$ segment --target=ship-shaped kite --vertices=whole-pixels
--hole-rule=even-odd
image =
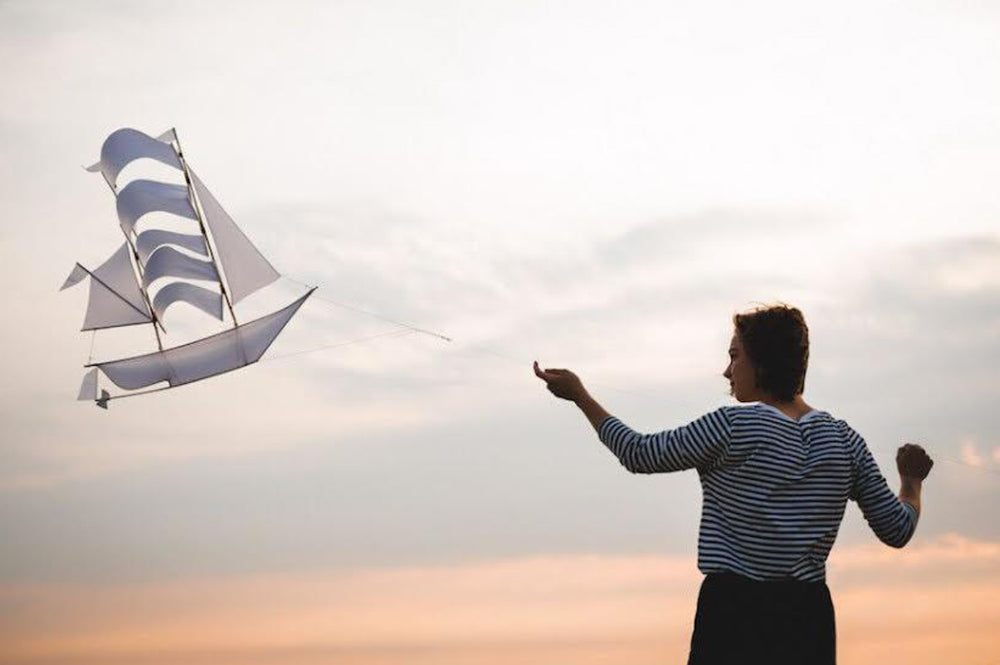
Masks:
[[[105,408],[109,399],[142,393],[130,392],[113,395],[102,389],[98,395],[98,369],[121,390],[148,392],[173,388],[256,363],[313,291],[314,287],[286,306],[254,320],[238,323],[233,307],[244,298],[277,280],[281,276],[244,234],[186,162],[175,129],[154,137],[127,127],[113,132],[102,145],[100,161],[86,170],[101,173],[115,195],[119,224],[126,240],[94,271],[77,263],[61,289],[67,288],[90,276],[89,300],[82,330],[87,331],[144,324],[153,326],[158,349],[147,354],[90,364],[79,393],[79,400],[91,400]],[[163,318],[171,305],[182,301],[223,322],[228,310],[232,328],[179,346],[165,349],[161,335]],[[153,159],[178,171],[178,184],[137,178],[119,187],[118,176],[127,165],[138,159]],[[182,220],[188,232],[156,227],[142,217],[152,212],[168,213]]]

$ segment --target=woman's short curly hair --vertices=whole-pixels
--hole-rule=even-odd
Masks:
[[[751,311],[734,315],[733,324],[744,349],[755,367],[756,386],[780,401],[789,401],[804,391],[809,352],[808,328],[800,310],[783,304],[764,306]]]

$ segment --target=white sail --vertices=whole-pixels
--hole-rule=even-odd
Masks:
[[[214,291],[195,285],[184,282],[171,282],[162,287],[157,293],[152,302],[154,311],[159,321],[163,321],[165,310],[175,303],[183,301],[218,319],[223,321],[223,299],[220,292]]]
[[[223,320],[224,295],[230,295],[230,306],[278,279],[279,275],[235,223],[180,156],[176,133],[172,129],[155,138],[132,129],[120,129],[108,137],[101,148],[101,161],[87,170],[100,171],[115,191],[119,223],[128,241],[93,273],[78,264],[63,285],[65,289],[91,276],[91,290],[84,330],[161,321],[169,307],[182,301],[217,319]],[[183,345],[138,356],[86,365],[95,369],[85,376],[79,399],[94,399],[103,409],[114,396],[97,388],[98,369],[123,390],[137,390],[165,382],[172,387],[204,379],[257,362],[314,289],[284,308],[243,325],[235,325],[232,329]],[[137,178],[117,191],[117,178],[127,165],[137,159],[152,159],[187,173],[189,186]],[[139,232],[141,218],[151,212],[162,212],[200,222],[198,231],[144,221]],[[220,288],[192,283],[188,280],[215,282]],[[136,265],[131,261],[130,250],[135,252]]]
[[[312,293],[313,289],[281,310],[215,335],[181,346],[140,356],[88,365],[98,367],[113,382],[122,389],[133,390],[144,388],[157,383],[166,382],[172,387],[193,382],[243,367],[258,361],[263,354],[299,308]]]
[[[97,400],[98,382],[97,368],[93,368],[85,374],[79,391],[77,400],[82,401]]]
[[[167,130],[156,137],[155,136],[156,140],[166,143],[176,142],[178,140],[177,137],[175,128],[170,128],[172,129]]]
[[[132,181],[119,192],[116,203],[120,224],[127,235],[133,231],[138,220],[145,214],[156,211],[166,212],[196,221],[198,217],[189,199],[189,192],[186,186],[142,179]]]
[[[218,273],[213,263],[200,260],[182,253],[167,244],[153,251],[144,267],[143,286],[147,289],[156,280],[163,277],[174,277],[219,282]]]
[[[189,167],[191,179],[205,216],[204,220],[209,229],[217,251],[217,259],[225,276],[231,302],[235,304],[247,296],[278,279],[281,276],[238,227],[203,183]]]
[[[200,235],[186,234],[159,229],[151,229],[139,233],[136,238],[135,247],[141,261],[145,265],[153,251],[164,245],[172,245],[186,249],[207,259],[209,258],[204,236]]]
[[[78,283],[87,276],[89,275],[89,272],[78,263],[76,263],[70,274],[60,288],[60,291],[64,290]]]
[[[88,305],[82,330],[90,330],[147,323],[153,321],[136,280],[129,257],[128,245],[124,244],[97,269],[91,272],[77,264],[63,288],[74,285],[82,279],[80,271],[91,276]]]
[[[109,183],[114,187],[119,173],[132,161],[142,158],[150,158],[180,170],[183,168],[178,156],[170,144],[129,128],[122,128],[109,135],[102,146],[100,161],[86,169],[93,172],[101,171]],[[174,138],[173,129],[161,135],[161,139],[165,138],[170,139]]]

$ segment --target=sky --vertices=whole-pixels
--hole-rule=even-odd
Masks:
[[[571,405],[553,400],[531,373],[531,362],[574,369],[604,406],[638,430],[666,430],[732,401],[723,378],[733,314],[765,302],[800,306],[810,326],[811,356],[805,399],[860,431],[892,486],[896,447],[921,442],[935,460],[916,537],[900,552],[879,544],[852,503],[829,561],[841,663],[1000,662],[1000,526],[994,512],[1000,490],[1000,374],[1000,118],[1000,3],[973,0],[954,2],[467,2],[0,2],[0,179],[3,304],[0,351],[0,663],[138,663],[563,664],[684,662],[700,577],[695,564],[700,492],[694,472],[644,478],[625,473]],[[108,412],[74,400],[87,358],[113,358],[153,342],[151,332],[80,334],[86,289],[57,291],[76,261],[95,267],[121,243],[110,192],[100,178],[79,168],[96,162],[105,136],[123,126],[155,135],[175,126],[190,164],[285,278],[260,301],[237,305],[239,315],[320,286],[261,362],[252,368],[156,395],[113,401]],[[454,341],[408,332],[385,319],[442,332]],[[197,315],[177,306],[180,335]]]

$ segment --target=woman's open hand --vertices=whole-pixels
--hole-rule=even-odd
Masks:
[[[533,367],[536,376],[546,382],[548,390],[557,397],[578,403],[587,393],[579,377],[571,371],[566,369],[541,369],[535,360]]]

